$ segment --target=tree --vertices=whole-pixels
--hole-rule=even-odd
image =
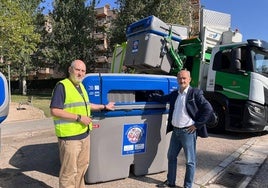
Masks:
[[[1,40],[0,48],[0,52],[3,57],[5,61],[12,61],[12,67],[17,67],[17,69],[12,68],[12,71],[19,75],[25,82],[27,71],[26,73],[27,68],[30,64],[30,56],[36,49],[37,45],[40,41],[40,35],[35,32],[35,26],[33,23],[34,15],[36,12],[37,7],[40,2],[32,0],[26,3],[22,0],[16,0],[12,1],[8,0],[1,0],[0,9],[0,42]],[[26,87],[21,87],[25,89],[21,92],[26,95]],[[24,82],[25,86],[27,84]]]
[[[52,26],[53,30],[50,37],[50,40],[52,52],[52,60],[55,66],[60,68],[62,70],[67,70],[67,66],[75,59],[80,59],[84,61],[88,66],[86,67],[90,68],[94,61],[94,50],[95,42],[93,36],[95,21],[94,7],[96,2],[94,0],[87,8],[85,0],[76,0],[78,1],[68,0],[63,1],[61,0],[54,0],[54,8],[52,14]]]

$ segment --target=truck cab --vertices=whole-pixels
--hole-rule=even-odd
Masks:
[[[206,85],[207,98],[211,101],[218,113],[221,114],[220,123],[217,128],[225,128],[226,130],[244,132],[259,132],[264,130],[268,130],[268,119],[267,115],[268,113],[267,109],[268,103],[268,43],[260,40],[247,40],[246,42],[236,43],[225,45],[220,45],[213,48],[209,68]]]

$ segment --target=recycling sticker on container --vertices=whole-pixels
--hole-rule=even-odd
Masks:
[[[137,53],[138,52],[139,44],[139,40],[135,40],[134,42],[133,40],[132,49],[132,53]]]
[[[123,128],[123,140],[122,155],[127,155],[139,153],[144,153],[146,150],[147,124],[125,124]]]

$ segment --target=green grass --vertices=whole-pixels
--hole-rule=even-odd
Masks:
[[[11,101],[14,102],[18,103],[22,102],[26,102],[27,101],[29,96],[33,96],[32,105],[37,108],[38,108],[43,111],[46,117],[51,117],[49,105],[50,105],[51,96],[43,95],[31,95],[27,96],[21,95],[12,95],[11,97]]]

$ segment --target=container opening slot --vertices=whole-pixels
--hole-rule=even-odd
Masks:
[[[134,91],[122,90],[113,90],[108,93],[108,99],[109,101],[113,101],[117,103],[128,103],[145,102],[149,102],[149,98],[150,94],[155,93],[160,94],[158,95],[163,95],[164,93],[163,91],[159,90],[138,90]]]

